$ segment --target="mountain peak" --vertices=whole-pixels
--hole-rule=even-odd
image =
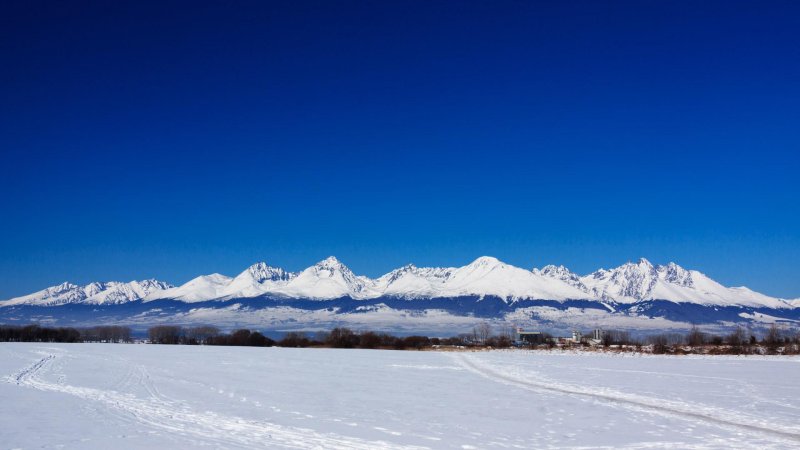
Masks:
[[[258,283],[262,283],[266,281],[270,281],[287,280],[291,278],[291,274],[283,269],[281,268],[273,267],[264,262],[258,262],[249,267],[240,277],[244,275],[248,276]]]
[[[385,275],[383,276],[395,277],[404,274],[413,272],[418,271],[418,267],[410,263],[403,266],[393,270]]]
[[[555,265],[551,264],[545,266],[540,269],[536,268],[532,269],[533,272],[542,275],[552,276],[553,275],[569,275],[573,274],[570,270],[563,265]]]
[[[659,266],[658,271],[661,277],[664,281],[686,287],[694,287],[694,280],[690,271],[685,269],[674,262],[670,262],[665,266]]]
[[[199,276],[191,280],[190,279],[190,283],[196,281],[210,281],[216,283],[223,283],[231,281],[231,277],[216,272],[211,274],[203,275]]]
[[[607,272],[611,274],[620,273],[630,274],[634,273],[643,274],[655,274],[657,270],[656,266],[651,263],[648,259],[642,257],[636,262],[628,262]]]
[[[579,276],[571,271],[566,267],[562,265],[558,265],[558,266],[550,264],[545,266],[541,269],[535,268],[531,270],[534,274],[562,281],[584,292],[588,292],[588,288],[581,281]]]
[[[67,281],[65,281],[60,284],[51,287],[46,289],[52,292],[61,292],[77,288],[79,287],[78,285],[71,283]]]
[[[161,290],[175,287],[172,284],[152,278],[149,279],[147,279],[136,281],[131,282],[131,284],[136,284],[145,289],[156,290]]]
[[[346,266],[335,257],[331,256],[321,261],[297,274],[282,288],[278,292],[291,297],[302,297],[318,299],[326,299],[350,296],[363,296],[372,280],[357,276]]]
[[[340,261],[334,256],[330,256],[316,263],[316,266],[328,268],[344,267],[344,264]]]
[[[482,266],[494,266],[498,265],[503,264],[501,261],[494,257],[488,256],[480,256],[468,265],[473,267]]]
[[[310,268],[316,272],[325,276],[330,277],[337,273],[342,273],[346,278],[356,277],[351,270],[334,256],[331,256],[321,261],[320,261]]]
[[[605,299],[616,299],[625,298],[637,300],[646,299],[652,292],[658,280],[658,274],[655,267],[646,258],[640,258],[637,263],[629,262],[610,270],[600,270],[587,277],[582,277],[582,281],[587,284],[598,297]]]

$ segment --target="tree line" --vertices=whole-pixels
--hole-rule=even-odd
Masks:
[[[320,347],[343,348],[417,350],[440,346],[463,347],[505,348],[515,345],[537,348],[554,348],[560,340],[544,332],[541,344],[523,344],[515,342],[510,327],[502,327],[497,334],[487,322],[474,327],[471,332],[444,338],[415,335],[402,337],[370,331],[357,331],[344,327],[338,327],[328,332],[288,332],[279,340],[271,339],[258,331],[238,329],[226,334],[214,326],[183,327],[174,325],[158,325],[148,329],[148,341],[154,344],[243,346],[266,347]],[[800,331],[782,329],[773,324],[759,339],[748,329],[737,327],[725,335],[709,333],[694,327],[686,333],[662,333],[636,337],[623,330],[605,330],[599,341],[585,338],[579,342],[570,342],[570,346],[598,347],[626,351],[640,351],[661,354],[705,353],[716,354],[800,354]],[[24,326],[0,325],[0,342],[47,342],[58,343],[97,342],[118,343],[133,342],[131,328],[124,326],[100,326],[85,328],[59,327],[46,327],[33,324]]]
[[[41,327],[37,325],[16,326],[10,325],[0,325],[0,342],[62,342],[66,343],[77,342],[82,342],[81,334],[76,328],[63,327],[55,328]]]
[[[718,334],[706,332],[694,326],[686,333],[675,332],[651,334],[637,338],[632,336],[628,331],[612,330],[604,330],[600,344],[603,348],[613,348],[629,350],[644,351],[656,354],[676,354],[697,353],[720,354],[800,354],[800,331],[783,329],[773,323],[759,338],[749,330],[738,326],[727,334]],[[587,345],[589,341],[581,343]]]
[[[171,325],[152,326],[148,331],[149,342],[156,344],[189,345],[273,346],[294,348],[315,347],[410,350],[419,350],[439,346],[474,346],[479,345],[503,348],[512,346],[512,340],[510,335],[494,336],[488,331],[486,336],[481,337],[481,343],[477,344],[472,333],[467,333],[452,337],[444,338],[415,335],[401,337],[389,334],[370,331],[357,331],[344,327],[338,327],[331,330],[312,333],[300,332],[288,332],[279,340],[274,340],[256,331],[241,329],[229,333],[223,333],[217,328],[212,326],[190,327],[183,327]]]
[[[40,342],[63,343],[92,342],[104,342],[119,343],[132,341],[130,328],[122,326],[101,326],[86,328],[60,327],[44,327],[34,324],[22,326],[8,325],[0,325],[0,342]]]
[[[206,345],[239,346],[269,347],[275,345],[275,341],[259,332],[246,329],[238,329],[230,333],[224,333],[215,326],[202,326],[187,328],[171,325],[160,325],[148,328],[148,338],[150,343],[155,344],[180,345]]]
[[[722,335],[705,332],[695,326],[686,334],[667,333],[648,336],[646,343],[652,347],[652,353],[662,354],[669,353],[695,353],[700,352],[709,353],[748,354],[800,354],[800,332],[796,330],[787,330],[779,328],[776,324],[772,324],[759,339],[750,331],[740,326],[735,327],[729,334]]]
[[[328,332],[307,333],[303,332],[287,332],[282,339],[276,341],[257,332],[241,328],[230,333],[224,333],[214,326],[184,327],[169,325],[159,325],[148,329],[149,342],[155,344],[188,345],[219,345],[268,347],[272,346],[297,348],[314,347],[381,349],[421,349],[444,342],[449,344],[451,341],[423,336],[413,336],[399,337],[384,333],[377,333],[370,331],[357,332],[345,327],[338,327]]]

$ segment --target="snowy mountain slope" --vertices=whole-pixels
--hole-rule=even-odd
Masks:
[[[375,290],[386,296],[410,298],[443,298],[469,296],[485,297],[492,296],[510,301],[522,299],[536,299],[563,300],[579,298],[585,298],[585,292],[560,280],[551,278],[534,271],[528,271],[502,262],[492,257],[484,256],[463,267],[457,268],[420,268],[410,265],[395,270],[375,280]]]
[[[681,303],[694,303],[704,305],[737,306],[756,306],[774,308],[783,308],[792,307],[787,302],[758,293],[743,287],[729,288],[723,286],[698,271],[685,269],[674,263],[656,266],[643,258],[636,263],[627,263],[614,269],[608,270],[602,269],[579,279],[588,289],[587,293],[601,299],[628,304],[646,300],[666,300]]]
[[[160,299],[172,299],[187,302],[199,302],[219,298],[224,290],[233,280],[229,277],[217,273],[209,275],[199,276],[180,286],[152,293],[143,300],[150,301]]]
[[[304,270],[293,277],[284,284],[276,285],[272,292],[279,295],[296,298],[321,299],[330,299],[348,296],[354,298],[375,298],[381,293],[373,289],[372,280],[365,277],[356,276],[351,270],[337,259],[332,256]]]
[[[266,297],[303,300],[329,300],[343,298],[362,300],[390,297],[412,300],[476,297],[495,297],[509,303],[525,300],[543,300],[556,301],[579,300],[601,303],[610,309],[655,300],[663,300],[681,304],[759,307],[789,309],[800,307],[800,299],[788,301],[770,297],[743,287],[727,288],[697,271],[685,269],[674,263],[656,266],[643,258],[635,263],[630,262],[613,269],[602,269],[585,276],[579,276],[563,266],[551,265],[527,271],[485,255],[462,267],[422,268],[409,264],[373,280],[356,274],[334,257],[330,257],[298,273],[293,273],[261,262],[251,266],[233,278],[218,274],[200,276],[178,287],[154,280],[127,282],[94,283],[84,286],[65,283],[29,295],[0,302],[0,306],[28,305],[53,306],[76,303],[103,304],[116,304],[140,300],[150,301],[166,299],[192,303],[214,300]]]
[[[621,303],[629,303],[648,298],[655,286],[658,279],[658,274],[654,266],[643,257],[638,263],[628,263],[611,270],[601,269],[589,275],[580,278],[581,282],[588,288],[590,293],[596,297]]]
[[[441,291],[437,293],[437,297],[454,297],[467,295],[488,296],[494,296],[509,300],[528,299],[566,300],[586,297],[585,293],[580,290],[561,281],[551,278],[504,263],[492,257],[480,257],[468,265],[454,270],[446,279]]]
[[[174,287],[167,283],[152,279],[147,280],[135,281],[126,283],[120,282],[95,282],[82,286],[66,282],[25,296],[15,298],[0,302],[0,306],[26,305],[53,306],[76,303],[95,304],[118,304],[142,299],[149,295],[169,289]]]
[[[392,271],[382,276],[374,281],[373,285],[376,290],[387,296],[405,298],[411,299],[416,298],[434,298],[441,291],[444,284],[456,269],[454,268],[420,268],[410,264]]]
[[[88,296],[83,287],[67,282],[65,282],[59,285],[50,287],[27,295],[6,300],[2,302],[2,306],[9,306],[25,304],[44,306],[52,306],[83,301]],[[93,286],[99,283],[92,283]]]
[[[148,280],[134,281],[127,283],[106,283],[106,290],[102,290],[86,299],[85,303],[100,304],[119,304],[142,299],[155,292],[161,292],[174,286],[167,283],[152,279]]]
[[[285,285],[297,275],[293,273],[288,272],[281,268],[272,267],[263,262],[259,262],[251,266],[230,281],[219,293],[219,297],[231,298],[242,297],[244,298],[260,296],[274,291],[280,287]]]
[[[580,276],[570,271],[569,269],[562,265],[557,266],[553,265],[547,265],[541,269],[533,268],[532,271],[534,274],[559,280],[582,291],[580,292],[588,293],[589,291],[588,287],[581,281]]]
[[[161,292],[146,299],[153,300],[170,298],[190,302],[196,302],[234,298],[247,298],[268,295],[283,297],[321,300],[345,297],[360,298],[373,297],[380,294],[371,289],[372,281],[365,277],[356,276],[352,271],[334,257],[330,257],[298,273],[292,273],[279,268],[269,266],[265,263],[258,263],[250,267],[234,278],[216,274],[196,278],[177,288]]]

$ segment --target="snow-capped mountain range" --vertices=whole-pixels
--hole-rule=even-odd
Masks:
[[[126,283],[120,282],[93,282],[84,286],[80,286],[67,282],[27,295],[0,302],[0,306],[28,305],[45,306],[54,306],[77,303],[94,304],[120,304],[138,300],[173,287],[167,283],[152,279],[139,281],[134,281]]]
[[[527,270],[504,263],[493,257],[481,257],[466,266],[455,268],[421,268],[410,264],[392,271],[376,279],[356,275],[335,257],[330,257],[300,272],[289,272],[262,262],[255,264],[233,278],[219,274],[203,275],[177,287],[157,280],[93,283],[83,286],[65,283],[24,296],[0,302],[0,307],[20,305],[55,306],[70,304],[119,304],[138,301],[172,300],[189,303],[246,298],[267,297],[287,299],[326,300],[349,298],[357,300],[377,299],[382,297],[411,300],[468,297],[497,297],[510,304],[523,300],[544,300],[553,301],[586,300],[607,304],[628,305],[651,300],[660,300],[709,306],[738,306],[789,309],[800,307],[800,299],[788,300],[770,297],[743,287],[725,287],[698,271],[685,269],[674,263],[654,265],[642,257],[637,263],[630,262],[613,269],[602,269],[581,277],[563,266],[549,266]]]

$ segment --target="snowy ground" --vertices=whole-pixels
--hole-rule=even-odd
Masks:
[[[601,447],[656,448],[800,448],[800,358],[613,356],[512,351],[465,353],[394,351],[77,344],[70,345],[0,344],[0,448],[191,448],[201,446],[216,448],[548,448]]]

